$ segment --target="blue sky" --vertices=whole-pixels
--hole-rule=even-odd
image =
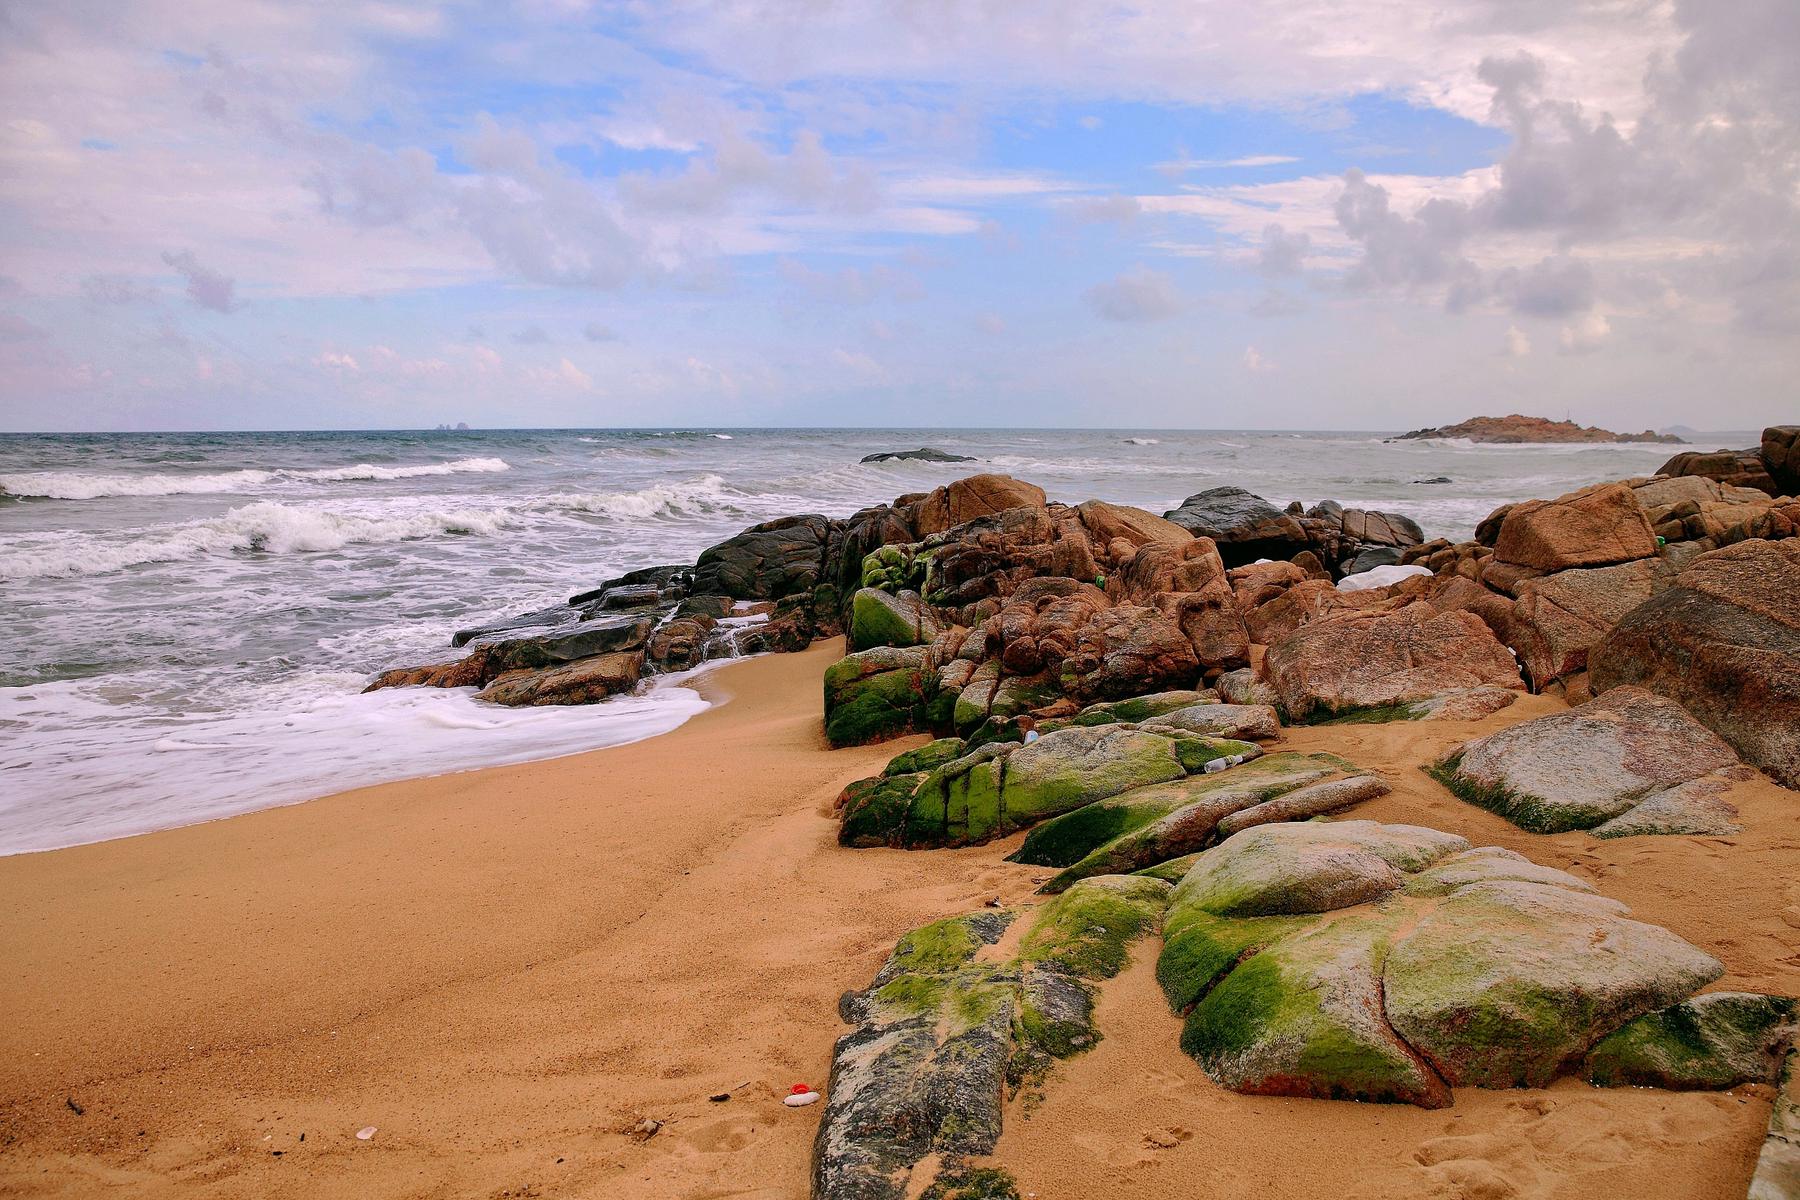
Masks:
[[[457,5],[24,1],[0,18],[0,428],[406,427],[461,420],[480,425],[1090,425],[1385,429],[1516,410],[1612,425],[1746,428],[1795,415],[1800,323],[1800,7],[1778,0],[1461,0],[1424,9],[1377,0],[937,5],[922,0],[602,4],[563,0]]]

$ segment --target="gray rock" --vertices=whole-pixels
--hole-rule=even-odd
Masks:
[[[1521,827],[1543,833],[1592,828],[1626,812],[1650,796],[1737,761],[1730,748],[1675,703],[1639,688],[1618,688],[1570,711],[1537,718],[1467,743],[1430,768],[1432,774],[1462,798],[1502,815]]]
[[[1166,728],[1197,734],[1253,740],[1271,740],[1280,737],[1280,723],[1274,706],[1258,704],[1251,705],[1207,703],[1179,709],[1153,717],[1143,722],[1141,727],[1150,730]]]

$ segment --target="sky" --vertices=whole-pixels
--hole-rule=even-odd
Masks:
[[[1747,429],[1800,418],[1800,4],[1779,0],[763,0],[428,4],[254,0],[8,0],[0,9],[0,430],[399,428],[463,421],[478,426],[922,426],[1403,429],[1513,411],[1621,428]]]

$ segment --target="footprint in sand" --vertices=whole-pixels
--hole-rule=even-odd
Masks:
[[[1193,1132],[1178,1126],[1172,1126],[1146,1132],[1143,1136],[1143,1144],[1147,1149],[1160,1150],[1172,1149],[1191,1138]]]

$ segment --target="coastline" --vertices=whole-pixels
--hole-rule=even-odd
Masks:
[[[929,853],[839,849],[830,805],[838,790],[917,740],[829,752],[820,733],[820,674],[841,650],[837,640],[721,668],[702,683],[714,705],[666,735],[585,754],[389,783],[179,829],[0,860],[7,1026],[0,1034],[1,1191],[57,1197],[122,1186],[141,1196],[600,1195],[804,1196],[817,1109],[787,1110],[778,1103],[791,1081],[826,1082],[840,991],[864,985],[904,930],[991,899],[1028,904],[1038,871],[1001,862],[1017,840]],[[1163,1195],[1180,1180],[1207,1177],[1226,1195],[1416,1194],[1576,1195],[1600,1182],[1652,1197],[1741,1195],[1769,1112],[1767,1087],[1713,1094],[1596,1090],[1568,1080],[1543,1093],[1459,1091],[1450,1110],[1234,1096],[1209,1085],[1156,1017],[1146,955],[1102,999],[1143,1015],[1101,1022],[1109,1040],[1066,1065],[1043,1106],[1008,1125],[996,1156],[1036,1195]],[[1447,795],[1417,769],[1443,745],[1562,707],[1554,697],[1529,697],[1484,721],[1288,729],[1287,747],[1339,749],[1396,782],[1357,816],[1430,824],[1573,872],[1722,959],[1728,973],[1715,987],[1800,992],[1793,936],[1800,921],[1800,847],[1788,830],[1792,796],[1761,778],[1733,790],[1745,831],[1732,837],[1595,840],[1584,834],[1531,835]],[[647,1141],[628,1134],[646,1116],[664,1123]]]

